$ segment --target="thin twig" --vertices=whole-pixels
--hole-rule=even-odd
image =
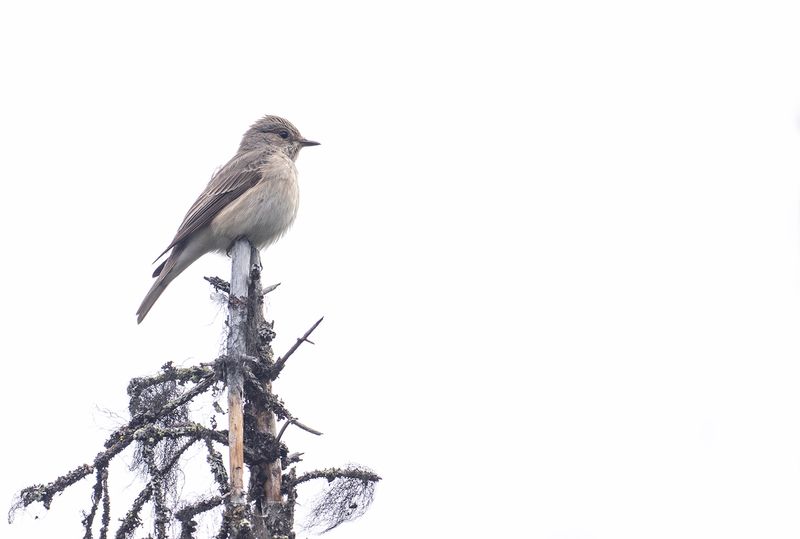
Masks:
[[[319,325],[323,321],[324,317],[321,317],[317,322],[313,324],[309,330],[300,338],[297,339],[295,343],[284,356],[279,358],[271,368],[271,378],[274,380],[280,373],[289,357],[296,351],[303,342],[312,342],[307,340],[311,334]]]
[[[295,421],[292,419],[286,421],[280,430],[276,438],[276,443],[281,441],[282,436],[290,424],[291,424]]]
[[[301,423],[295,418],[291,418],[285,422],[278,434],[276,438],[276,443],[279,442],[283,434],[290,424],[294,424],[299,428],[308,432],[315,435],[322,435],[323,433],[307,426]]]
[[[272,285],[267,286],[262,289],[260,293],[262,297],[273,291],[279,287],[281,283],[280,282]]]
[[[307,426],[301,423],[295,419],[293,422],[297,427],[310,433],[319,436],[321,436],[323,433]]]

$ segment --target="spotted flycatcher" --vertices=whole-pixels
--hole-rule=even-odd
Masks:
[[[227,164],[218,171],[188,211],[173,240],[156,261],[171,250],[168,258],[156,268],[153,275],[156,279],[137,311],[137,322],[141,322],[170,282],[201,256],[211,251],[226,252],[236,239],[245,237],[257,248],[266,247],[282,236],[294,221],[298,209],[299,192],[295,162],[301,148],[320,144],[305,139],[291,123],[277,116],[265,116],[250,127],[243,137],[238,152]]]

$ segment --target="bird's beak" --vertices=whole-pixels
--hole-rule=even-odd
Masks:
[[[300,141],[299,139],[299,144],[303,147],[320,145],[320,143],[318,142],[305,139],[301,139]]]

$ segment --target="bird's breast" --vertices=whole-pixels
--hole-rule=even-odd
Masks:
[[[227,249],[232,241],[239,237],[245,236],[258,247],[264,247],[272,243],[285,233],[293,222],[297,213],[299,198],[299,192],[296,169],[292,159],[276,156],[263,167],[261,181],[230,203],[212,220],[210,228],[217,241],[217,249],[222,250]]]

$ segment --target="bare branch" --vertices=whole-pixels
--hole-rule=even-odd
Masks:
[[[41,502],[46,509],[49,509],[54,496],[81,479],[94,472],[95,466],[84,464],[77,468],[58,478],[54,481],[46,485],[35,485],[26,488],[21,491],[18,497],[18,501],[14,505],[9,513],[9,524],[13,519],[13,515],[17,509],[27,506],[35,502]],[[98,458],[106,453],[99,453]]]
[[[302,474],[293,482],[293,487],[309,480],[320,478],[324,478],[331,482],[339,478],[346,478],[359,479],[367,481],[376,482],[380,481],[381,477],[374,473],[364,468],[356,467],[342,469],[340,468],[332,468],[320,470],[316,470]]]
[[[285,421],[284,425],[283,425],[278,434],[276,437],[276,441],[280,441],[285,431],[288,427],[289,425],[293,423],[293,420],[289,420]]]
[[[260,293],[262,297],[268,294],[273,291],[279,287],[281,283],[280,282],[264,287],[260,292]]]
[[[295,343],[284,356],[279,358],[271,368],[271,379],[276,379],[282,370],[286,362],[299,347],[304,342],[312,342],[307,340],[311,334],[319,325],[323,321],[324,317],[322,317],[317,321],[311,327],[301,338],[297,339]]]
[[[296,425],[297,427],[310,433],[318,436],[324,434],[321,432],[306,426],[298,421],[297,419],[293,418],[286,421],[279,432],[276,438],[276,441],[279,442],[283,434],[289,425],[292,424]]]
[[[107,471],[103,475],[102,480],[103,498],[102,502],[103,506],[103,513],[101,519],[100,539],[107,539],[110,522],[110,498],[108,484],[108,475]]]
[[[131,508],[123,519],[114,539],[124,539],[131,536],[136,529],[142,524],[139,514],[144,504],[150,500],[152,493],[152,484],[148,483],[139,494],[134,501]]]
[[[96,474],[97,478],[92,493],[92,506],[89,513],[85,515],[82,522],[85,528],[84,539],[92,539],[92,526],[95,515],[104,493],[103,488],[103,476],[107,477],[107,469],[103,468],[98,470]]]
[[[297,427],[310,433],[319,436],[321,436],[323,433],[307,426],[302,423],[301,423],[295,419],[293,422]]]

